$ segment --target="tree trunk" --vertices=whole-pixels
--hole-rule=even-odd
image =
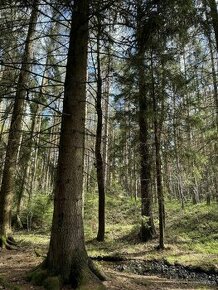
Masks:
[[[209,48],[210,52],[211,64],[213,83],[213,87],[214,91],[213,95],[214,97],[215,117],[215,119],[216,129],[218,133],[218,91],[217,78],[217,74],[215,66],[215,60],[213,50],[213,43],[212,41],[210,29],[208,28],[206,32],[207,33]],[[209,0],[211,11],[211,16],[214,18],[213,23],[216,39],[216,47],[218,53],[218,17],[216,5],[213,0]],[[216,157],[213,164],[216,166],[212,166],[212,169],[214,169],[214,185],[217,198],[218,196],[218,179],[217,168],[216,163],[217,165],[218,158]],[[209,27],[209,21],[207,13],[206,12],[207,27]],[[215,142],[214,151],[217,152],[218,146]],[[217,156],[216,152],[214,156]]]
[[[216,45],[217,53],[218,51],[218,13],[216,0],[208,0],[208,4],[210,8],[210,11],[212,22],[213,27],[215,35]]]
[[[55,276],[60,281],[67,284],[71,284],[74,288],[89,289],[104,289],[97,276],[97,272],[94,268],[87,255],[85,247],[82,212],[83,204],[82,200],[83,180],[84,154],[85,120],[86,88],[87,49],[88,43],[88,0],[78,0],[74,2],[73,16],[72,19],[66,73],[61,132],[59,150],[58,168],[54,196],[54,211],[49,249],[46,259],[41,268],[45,268],[47,275]],[[40,272],[40,267],[35,274]]]
[[[108,73],[107,71],[108,75],[107,74],[106,79],[107,77],[104,91],[105,100],[104,98],[104,135],[103,141],[104,139],[103,150],[103,157],[104,171],[105,187],[106,193],[107,191],[108,184],[107,180],[109,167],[108,169],[108,152],[109,146],[108,142],[109,138],[108,134],[109,132],[109,102],[110,84],[109,74],[110,70],[110,57],[108,60],[108,69],[107,67]]]
[[[15,169],[17,156],[19,148],[18,140],[20,140],[22,123],[22,118],[24,107],[24,103],[29,74],[31,58],[32,48],[32,40],[34,33],[37,20],[38,4],[38,0],[33,1],[33,7],[30,19],[29,27],[26,40],[25,47],[23,55],[22,64],[18,80],[11,122],[9,132],[8,142],[6,151],[6,155],[3,173],[1,189],[0,198],[0,237],[6,237],[10,234],[11,230],[11,211],[13,200],[14,191],[14,187]]]
[[[102,107],[101,103],[102,99],[102,79],[101,74],[100,51],[100,42],[101,28],[100,17],[98,14],[97,19],[98,30],[97,33],[97,96],[96,100],[97,122],[96,137],[95,152],[96,162],[97,174],[97,178],[99,198],[98,211],[98,229],[97,240],[100,241],[104,241],[105,229],[105,197],[104,174],[104,168],[102,156],[101,152],[102,134],[103,118],[102,111]]]
[[[149,134],[148,129],[149,131],[148,116],[148,102],[146,94],[145,86],[145,82],[144,61],[142,57],[141,61],[141,65],[139,73],[139,131],[140,145],[141,167],[141,214],[142,218],[141,229],[141,233],[140,233],[142,241],[147,241],[153,238],[155,234],[155,229],[153,221],[152,206],[151,178],[151,155],[149,143]]]
[[[17,198],[16,213],[17,219],[17,223],[18,227],[22,228],[22,224],[20,216],[21,204],[22,199],[24,194],[25,188],[26,183],[28,174],[30,167],[30,162],[32,153],[33,141],[35,126],[37,113],[38,111],[38,104],[35,109],[35,115],[33,114],[32,118],[32,122],[31,127],[30,134],[28,138],[27,145],[28,143],[28,149],[27,154],[25,151],[25,157],[21,159],[25,160],[24,161],[24,165],[22,168],[22,178],[20,187],[18,191]],[[28,203],[28,208],[30,208],[30,206]]]
[[[161,140],[161,126],[163,125],[158,122],[158,107],[157,98],[155,92],[154,78],[153,69],[153,55],[151,52],[151,59],[152,87],[153,109],[154,128],[155,146],[155,151],[156,171],[156,175],[157,193],[158,201],[159,223],[159,247],[160,249],[164,249],[164,215],[165,217],[164,210],[164,199],[163,190],[162,179],[161,158],[161,148],[160,144]]]
[[[138,96],[139,114],[138,118],[139,126],[140,156],[141,160],[140,159],[141,167],[140,171],[141,193],[141,218],[142,218],[140,235],[142,240],[146,242],[154,237],[156,233],[154,224],[153,220],[152,203],[151,173],[152,167],[152,162],[151,149],[149,145],[149,116],[150,106],[146,89],[145,71],[145,67],[144,60],[147,42],[147,39],[149,39],[150,35],[143,36],[144,30],[142,21],[144,14],[143,8],[141,6],[138,2],[137,13],[137,29],[136,33],[137,35],[138,57]]]

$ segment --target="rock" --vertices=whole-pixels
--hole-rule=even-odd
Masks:
[[[178,263],[171,265],[165,260],[159,260],[161,261],[156,260],[150,261],[135,260],[133,261],[126,261],[125,264],[120,265],[116,265],[116,269],[119,271],[124,271],[131,272],[136,274],[143,275],[154,274],[163,276],[170,279],[181,279],[189,281],[192,280],[196,281],[200,281],[205,284],[212,285],[218,285],[218,274],[203,271],[203,269],[184,266]]]

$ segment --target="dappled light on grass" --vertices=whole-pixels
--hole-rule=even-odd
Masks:
[[[113,197],[109,197],[107,207],[108,214],[106,228],[106,238],[104,243],[98,243],[95,239],[95,232],[90,233],[89,228],[86,233],[88,241],[87,246],[90,256],[118,255],[132,258],[149,260],[156,259],[165,259],[172,263],[177,262],[186,265],[196,265],[201,266],[206,269],[215,267],[218,262],[218,258],[217,253],[218,249],[217,230],[218,212],[217,205],[214,204],[208,207],[204,204],[192,205],[187,205],[183,211],[180,204],[176,202],[166,202],[166,249],[163,251],[157,251],[156,247],[158,243],[157,238],[145,244],[141,242],[138,237],[140,222],[139,215],[136,214],[137,210],[139,213],[139,204],[127,199],[124,201],[122,197],[116,198],[113,203]],[[86,228],[95,221],[95,217],[90,216],[90,211],[89,206],[96,206],[97,200],[92,196],[91,202],[89,199],[89,205],[86,209],[86,213],[89,218],[86,224]]]
[[[88,196],[86,197],[85,218],[86,245],[89,256],[94,258],[99,257],[104,258],[105,256],[114,257],[118,260],[123,259],[138,261],[165,261],[170,264],[177,264],[194,267],[198,267],[207,270],[218,271],[217,266],[218,262],[217,251],[217,234],[215,230],[215,226],[217,222],[217,205],[215,204],[208,207],[202,204],[196,206],[188,205],[184,211],[177,203],[167,203],[166,236],[166,249],[162,251],[157,251],[158,238],[146,243],[142,243],[138,237],[140,223],[139,210],[139,204],[122,197],[114,199],[113,196],[108,197],[107,208],[106,238],[104,242],[97,242],[96,238],[97,228],[96,229],[97,214],[93,209],[97,208],[97,200],[96,196]],[[5,252],[1,253],[0,262],[0,277],[3,277],[7,282],[13,270],[13,275],[14,283],[20,283],[27,287],[22,289],[29,290],[29,286],[24,279],[25,273],[41,262],[47,253],[49,238],[49,234],[41,231],[33,231],[31,232],[21,231],[15,233],[15,238],[21,245],[20,251],[14,251],[8,254]],[[113,277],[112,281],[105,282],[105,285],[111,289],[130,289],[134,290],[149,289],[153,290],[162,289],[215,289],[208,286],[203,286],[192,283],[188,283],[155,277],[146,277],[129,273],[120,273],[114,270],[115,262],[99,262],[106,272]]]

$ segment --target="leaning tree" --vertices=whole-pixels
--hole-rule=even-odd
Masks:
[[[25,45],[22,57],[22,63],[19,74],[17,84],[15,97],[9,132],[8,140],[5,157],[0,194],[0,246],[4,247],[11,248],[12,239],[10,238],[11,232],[11,215],[13,200],[15,186],[14,181],[15,176],[16,162],[20,144],[19,142],[21,135],[23,113],[24,111],[25,100],[31,67],[32,54],[33,50],[33,38],[35,31],[37,21],[39,0],[34,0],[32,4],[32,10],[31,14],[26,38]]]

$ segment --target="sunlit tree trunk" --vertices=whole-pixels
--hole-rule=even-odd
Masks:
[[[110,87],[109,72],[110,68],[110,64],[108,64],[108,69],[106,79],[107,77],[104,90],[104,136],[103,141],[104,139],[103,148],[103,156],[104,171],[105,187],[105,191],[107,191],[108,184],[107,180],[108,176],[108,169],[109,171],[108,162],[108,153],[109,145],[108,147],[109,138],[108,133],[109,135],[109,99]],[[108,57],[109,59],[106,61],[110,62],[110,58]]]

